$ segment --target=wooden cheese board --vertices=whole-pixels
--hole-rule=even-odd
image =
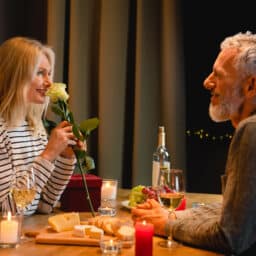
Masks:
[[[56,232],[54,231],[50,228],[46,228],[41,230],[37,231],[30,230],[25,232],[25,235],[29,236],[33,236],[35,237],[35,241],[36,243],[45,244],[53,244],[70,245],[74,245],[93,246],[100,246],[100,240],[91,238],[90,237],[86,235],[83,237],[78,237],[73,235],[73,231]],[[122,247],[127,248],[133,246],[133,241],[122,241]],[[114,236],[104,235],[104,240],[111,240],[109,239],[115,240],[118,238]]]

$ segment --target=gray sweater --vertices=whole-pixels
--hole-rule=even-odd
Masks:
[[[177,212],[177,219],[171,223],[172,228],[173,238],[189,244],[195,246],[211,250],[228,253],[240,254],[256,243],[256,114],[242,121],[237,128],[230,144],[225,173],[222,178],[223,202],[222,204],[207,205],[199,208],[182,211]]]

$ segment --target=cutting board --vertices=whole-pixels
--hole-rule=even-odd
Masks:
[[[100,246],[99,243],[99,239],[93,239],[88,236],[82,237],[78,237],[74,236],[72,231],[59,232],[59,233],[55,232],[48,228],[41,230],[37,235],[35,231],[35,241],[36,243],[47,244],[52,244],[73,245],[77,245],[96,246]],[[128,248],[132,246],[134,242],[130,241],[124,241],[123,240],[122,245],[124,248]],[[104,235],[104,240],[108,240],[112,239],[113,240],[118,239],[116,238],[117,237]]]

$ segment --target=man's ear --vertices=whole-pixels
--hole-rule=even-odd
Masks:
[[[244,86],[244,90],[245,96],[249,98],[251,97],[255,97],[256,95],[256,77],[254,76],[250,76],[246,81]]]

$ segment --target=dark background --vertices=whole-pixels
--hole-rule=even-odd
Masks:
[[[210,92],[204,89],[203,84],[204,80],[212,70],[212,66],[219,51],[220,42],[226,37],[241,32],[245,32],[249,30],[254,33],[256,32],[255,8],[255,1],[249,1],[208,1],[198,0],[190,1],[182,0],[180,3],[183,26],[184,50],[185,60],[186,108],[187,113],[186,122],[187,130],[194,131],[198,131],[202,129],[210,134],[210,139],[200,137],[192,132],[192,136],[187,136],[187,190],[192,192],[221,193],[220,176],[224,171],[227,153],[230,139],[226,138],[226,134],[232,134],[234,130],[230,122],[219,123],[215,123],[208,117],[208,108],[210,100]],[[213,136],[215,136],[216,140],[212,140]]]
[[[203,88],[203,82],[205,78],[211,71],[213,63],[219,51],[219,44],[225,37],[240,32],[244,32],[249,30],[255,33],[256,28],[255,11],[255,2],[247,0],[241,2],[217,0],[212,1],[200,0],[178,0],[181,23],[179,29],[183,37],[183,41],[185,72],[186,96],[186,126],[188,131],[190,131],[190,136],[187,135],[187,192],[220,193],[220,175],[224,172],[226,157],[230,140],[226,138],[226,134],[233,134],[233,128],[229,122],[223,123],[215,123],[211,121],[208,115],[208,110],[210,95],[208,91]],[[32,37],[45,42],[47,38],[47,0],[0,0],[0,43],[10,37],[19,35]],[[203,139],[196,133],[200,130],[209,133],[209,139],[203,135]]]

